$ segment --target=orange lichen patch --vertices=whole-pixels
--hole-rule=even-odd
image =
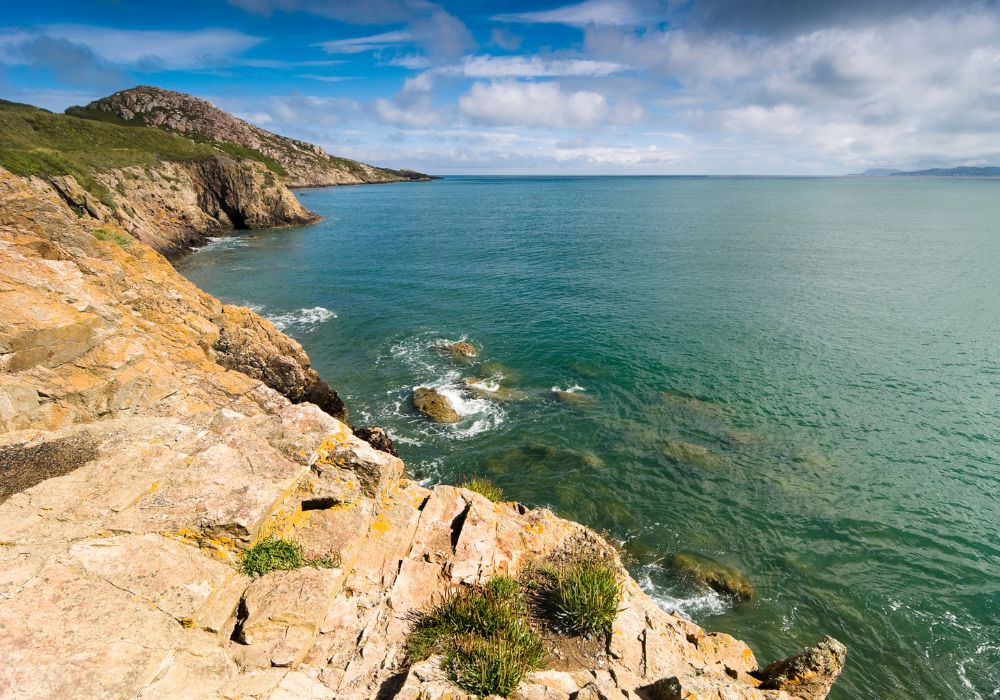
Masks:
[[[301,505],[290,511],[272,513],[271,517],[262,525],[254,541],[255,542],[270,538],[285,539],[291,536],[292,532],[308,523],[311,516],[311,511],[303,511]]]
[[[386,533],[390,530],[391,526],[384,514],[378,514],[373,521],[371,525],[371,529],[376,535],[380,536]]]
[[[239,549],[237,541],[231,537],[223,536],[212,536],[186,528],[177,530],[158,533],[162,536],[180,541],[207,551],[223,561],[231,561]]]

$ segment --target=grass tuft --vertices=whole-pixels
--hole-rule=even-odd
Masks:
[[[555,618],[571,632],[586,636],[609,634],[618,612],[621,595],[621,583],[618,571],[610,563],[596,557],[577,561],[556,571],[553,589],[553,607]]]
[[[505,499],[502,489],[487,479],[480,477],[474,477],[461,483],[459,487],[473,491],[482,495],[493,502],[501,502]]]
[[[501,576],[493,579],[484,585],[449,597],[437,607],[419,619],[407,640],[406,650],[409,661],[419,661],[438,651],[443,655],[443,668],[460,689],[481,696],[496,694],[506,696],[514,690],[527,672],[541,667],[545,660],[545,649],[541,639],[528,623],[528,606],[519,583],[512,578]]]
[[[291,570],[308,566],[320,568],[335,568],[340,565],[336,557],[329,556],[313,559],[307,559],[304,555],[300,544],[279,539],[270,538],[258,542],[243,552],[241,564],[241,572],[250,577],[258,577],[270,572],[280,570]]]

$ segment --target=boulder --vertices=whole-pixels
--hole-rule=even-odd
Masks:
[[[371,426],[373,427],[363,427],[354,429],[354,434],[359,438],[367,442],[375,449],[392,455],[397,457],[399,456],[394,446],[393,442],[384,428]]]
[[[464,341],[458,341],[453,343],[445,342],[438,343],[434,346],[439,352],[459,358],[472,358],[478,356],[479,351],[475,346],[468,342]]]
[[[705,585],[722,594],[730,596],[739,601],[747,600],[753,597],[753,588],[746,576],[737,570],[706,557],[691,553],[678,552],[671,556],[667,562],[671,568],[689,577],[700,584]]]
[[[413,392],[413,403],[416,409],[435,422],[444,423],[453,423],[460,420],[460,416],[446,397],[434,388],[418,387]]]
[[[761,682],[761,688],[785,691],[804,700],[822,700],[827,697],[833,684],[843,670],[847,649],[844,644],[828,635],[814,646],[796,655],[770,664],[759,675]]]

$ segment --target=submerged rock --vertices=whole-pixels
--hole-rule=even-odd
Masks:
[[[672,461],[689,463],[707,467],[717,467],[725,465],[727,461],[723,455],[718,454],[703,446],[679,440],[670,440],[662,448],[661,453]]]
[[[417,387],[413,394],[413,403],[416,409],[435,422],[448,423],[453,423],[460,420],[460,416],[451,404],[448,398],[435,389],[426,387]]]
[[[761,689],[782,690],[804,700],[823,700],[842,671],[846,657],[847,649],[845,645],[832,637],[827,636],[814,646],[794,656],[772,663],[757,675],[762,680]]]
[[[574,405],[588,405],[593,404],[597,401],[594,396],[583,393],[584,389],[576,388],[566,389],[564,390],[554,386],[551,390],[552,396],[558,401],[562,403]]]
[[[753,597],[753,587],[749,580],[740,572],[730,567],[706,557],[691,553],[676,553],[667,560],[668,565],[673,569],[687,576],[698,583],[709,587],[721,594],[730,596],[739,601],[748,600]]]
[[[384,428],[372,426],[373,427],[363,427],[354,429],[354,434],[361,439],[367,442],[375,449],[399,457],[393,442]]]

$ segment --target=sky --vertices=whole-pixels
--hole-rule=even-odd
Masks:
[[[728,174],[839,175],[875,167],[916,168],[1000,163],[1000,3],[917,0],[585,0],[581,2],[378,0],[43,0],[26,2],[0,1],[0,97],[59,111],[140,83],[195,94],[268,130],[320,144],[332,153],[391,167],[404,167],[437,174]]]

